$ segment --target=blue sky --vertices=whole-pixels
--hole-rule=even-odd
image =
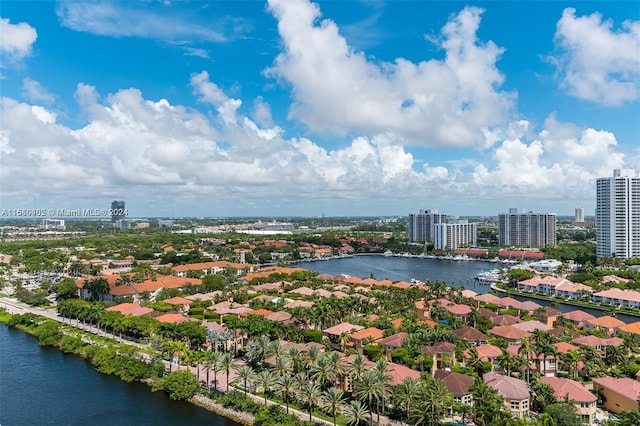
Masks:
[[[579,205],[592,215],[595,203],[595,178],[611,175],[613,168],[640,168],[640,5],[636,2],[560,2],[345,1],[311,2],[304,0],[241,1],[36,2],[2,1],[0,49],[0,208],[68,209],[108,207],[112,199],[125,199],[131,216],[203,216],[402,215],[430,207],[452,215],[496,215],[512,207],[569,215]]]

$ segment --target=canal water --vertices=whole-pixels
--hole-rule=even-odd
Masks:
[[[130,425],[194,425],[237,426],[235,422],[185,402],[171,401],[163,391],[152,393],[148,386],[138,383],[127,384],[114,377],[98,373],[90,363],[75,355],[66,355],[56,349],[40,347],[36,338],[25,333],[0,324],[0,422],[1,426],[52,425],[103,426]]]
[[[469,260],[458,260],[418,257],[406,257],[375,255],[359,255],[352,257],[310,262],[302,262],[299,266],[306,269],[334,275],[344,274],[364,278],[371,276],[379,280],[387,278],[393,281],[401,280],[408,281],[415,279],[422,281],[432,281],[440,280],[450,285],[462,286],[480,294],[490,292],[490,285],[479,284],[475,277],[478,273],[501,268],[502,264],[493,262]],[[604,311],[596,309],[579,307],[571,305],[559,304],[556,308],[563,312],[567,312],[580,309],[597,317],[604,315]],[[640,321],[638,317],[618,313],[616,317],[626,323]],[[521,296],[512,296],[521,301],[530,300],[543,306],[548,306],[550,302]]]

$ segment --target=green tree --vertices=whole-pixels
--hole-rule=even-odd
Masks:
[[[574,404],[570,402],[564,402],[552,404],[546,407],[545,411],[558,425],[567,426],[579,426],[583,425],[582,421],[578,416]],[[620,423],[623,424],[628,424],[626,423]]]
[[[267,396],[276,382],[276,376],[269,370],[263,370],[255,375],[254,382],[263,390],[264,400],[264,405],[267,406]]]
[[[320,406],[324,409],[330,414],[333,419],[333,424],[336,426],[337,415],[341,408],[343,404],[344,393],[340,390],[332,387],[328,389],[323,393]]]
[[[93,301],[97,301],[102,299],[104,295],[109,294],[110,289],[109,282],[104,278],[96,278],[89,281],[85,283],[84,288],[90,292],[90,299]]]
[[[357,401],[352,401],[347,406],[344,413],[347,419],[347,426],[360,426],[366,424],[367,420],[370,416],[369,412],[363,405],[360,401],[356,400]]]
[[[195,375],[187,370],[172,372],[162,380],[162,386],[172,400],[185,400],[190,398],[197,394],[200,388],[200,385]]]
[[[313,421],[312,420],[312,416],[313,408],[319,404],[321,400],[321,391],[319,387],[313,382],[307,382],[298,390],[298,398],[303,405],[303,406],[307,407],[309,415],[309,422]]]
[[[53,286],[53,291],[57,294],[57,298],[61,300],[77,297],[78,295],[78,288],[75,283],[71,278],[65,278]]]

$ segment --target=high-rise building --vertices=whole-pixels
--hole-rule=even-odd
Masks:
[[[625,259],[633,257],[640,257],[640,177],[634,169],[615,169],[612,177],[600,178],[596,180],[596,224],[597,258],[614,256]]]
[[[575,210],[575,222],[578,223],[584,223],[584,208],[582,207],[576,207]]]
[[[499,215],[499,244],[503,246],[530,247],[544,247],[556,245],[556,213],[539,213],[529,212],[524,214],[522,210],[511,208],[508,213]]]
[[[126,218],[125,211],[125,201],[121,201],[115,200],[111,202],[111,209],[112,215],[111,217],[112,223],[116,223],[118,221],[123,220]]]
[[[433,235],[434,249],[439,250],[454,250],[459,247],[466,246],[475,246],[477,242],[477,223],[470,223],[466,220],[454,220],[447,223],[442,223],[433,225]]]
[[[433,241],[433,225],[443,223],[446,221],[446,215],[438,213],[438,210],[428,209],[423,209],[417,214],[409,214],[409,223],[408,236],[410,242],[418,242]]]

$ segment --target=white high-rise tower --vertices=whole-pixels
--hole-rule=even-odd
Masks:
[[[616,169],[613,173],[613,177],[599,178],[596,183],[596,220],[597,258],[606,257],[614,255],[619,258],[624,259],[635,257],[640,257],[640,177],[634,169]]]

